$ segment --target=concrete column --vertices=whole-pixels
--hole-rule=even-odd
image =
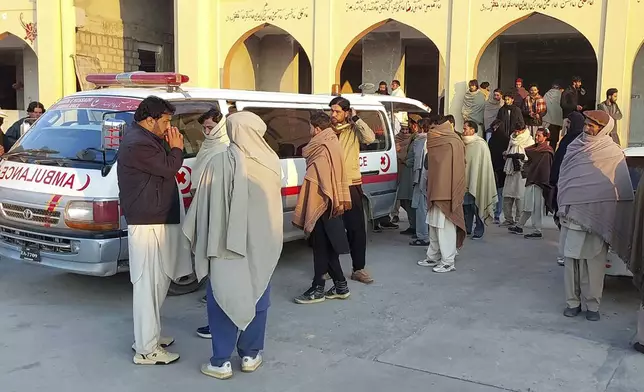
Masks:
[[[292,37],[288,35],[266,35],[261,39],[259,61],[257,77],[257,89],[261,91],[268,91],[297,93],[299,85],[298,72],[298,67],[297,46]]]
[[[380,81],[385,81],[389,83],[395,78],[401,67],[403,54],[401,40],[399,32],[386,32],[382,33],[369,33],[362,41],[363,45],[362,54],[362,83],[371,83],[377,86]],[[405,81],[400,80],[402,84]]]
[[[313,42],[313,52],[310,59],[312,67],[313,89],[313,94],[330,94],[334,83],[340,83],[339,78],[336,82],[336,70],[338,59],[332,58],[330,54],[335,53],[331,33],[331,29],[335,27],[332,23],[332,2],[328,0],[314,0],[313,9],[313,15],[314,19],[313,24],[314,33]],[[338,48],[341,51],[345,48]]]
[[[64,75],[62,53],[62,43],[61,4],[59,0],[37,0],[36,10],[37,18],[38,35],[36,41],[36,49],[39,61],[38,78],[39,89],[38,100],[48,107],[64,95]]]
[[[630,109],[630,93],[632,81],[631,64],[626,64],[625,44],[615,46],[615,42],[626,42],[628,38],[628,17],[631,7],[630,0],[620,2],[611,2],[609,7],[605,8],[606,15],[605,20],[605,25],[600,27],[602,31],[602,40],[598,61],[598,78],[597,99],[598,103],[606,99],[604,94],[608,88],[617,88],[621,94],[619,103],[624,115],[623,120],[618,122],[618,133],[623,147],[628,146],[628,129]]]
[[[62,65],[63,71],[62,75],[63,81],[63,96],[74,94],[77,90],[77,80],[73,58],[76,53],[76,10],[74,6],[74,0],[60,0],[61,35]]]
[[[188,85],[215,88],[220,87],[220,69],[224,63],[219,61],[219,50],[217,28],[217,23],[214,23],[220,2],[211,0],[174,0],[175,14],[175,68],[177,72],[185,74],[191,78]]]
[[[457,128],[462,128],[463,120],[461,112],[465,93],[467,89],[467,84],[474,74],[474,59],[469,59],[469,38],[471,33],[469,21],[470,17],[470,4],[471,0],[450,0],[450,10],[448,18],[448,46],[446,62],[447,72],[447,80],[445,104],[446,108],[445,112],[454,115]]]

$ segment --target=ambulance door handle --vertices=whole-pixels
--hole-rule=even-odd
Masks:
[[[380,174],[378,170],[374,171],[370,171],[362,173],[362,176],[369,176],[378,175]]]

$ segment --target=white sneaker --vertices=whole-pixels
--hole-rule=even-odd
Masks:
[[[175,339],[171,337],[160,337],[158,343],[162,348],[166,348],[172,345],[175,341]],[[132,345],[132,350],[136,351],[135,344],[134,342]]]
[[[172,363],[176,361],[180,358],[179,354],[167,352],[166,350],[159,346],[156,350],[149,354],[142,354],[136,353],[133,359],[133,362],[138,365],[166,365]]]
[[[417,266],[418,265],[422,267],[435,267],[439,265],[439,262],[435,261],[432,261],[428,259],[424,259],[417,262]]]
[[[256,371],[261,365],[263,362],[262,355],[258,353],[255,358],[250,357],[246,356],[242,358],[242,369],[241,367],[242,372],[249,373]]]
[[[433,272],[440,273],[446,273],[450,272],[455,271],[455,266],[453,265],[441,264],[433,268]]]
[[[205,375],[218,379],[223,380],[231,378],[233,375],[231,362],[227,360],[222,366],[218,367],[213,366],[210,362],[206,363],[201,366],[201,372]]]
[[[565,265],[565,261],[563,257],[558,257],[557,259],[557,263],[559,266],[563,266]]]

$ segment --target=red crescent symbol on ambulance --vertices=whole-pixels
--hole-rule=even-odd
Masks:
[[[381,158],[381,168],[382,172],[388,172],[391,166],[391,161],[389,156],[386,152]]]
[[[86,181],[84,185],[80,188],[76,190],[78,191],[84,191],[89,185],[91,180],[89,175],[86,175]]]

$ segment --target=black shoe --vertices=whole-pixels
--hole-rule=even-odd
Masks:
[[[575,308],[566,308],[563,314],[567,317],[575,317],[581,313],[581,306],[579,306]]]
[[[523,228],[522,228],[518,226],[512,226],[508,227],[508,229],[509,232],[514,234],[521,235],[523,234]]]
[[[473,240],[477,240],[482,239],[483,235],[479,234],[476,234],[472,235],[471,239]]]
[[[383,229],[390,230],[399,229],[399,226],[389,221],[385,222],[380,223],[380,227]]]
[[[305,292],[299,296],[294,299],[295,303],[300,304],[310,304],[319,303],[325,301],[324,286],[313,286]]]
[[[210,330],[209,325],[206,325],[206,326],[198,328],[196,331],[197,335],[202,338],[207,339],[212,339],[211,331]]]
[[[401,235],[414,235],[416,232],[416,230],[411,228],[409,228],[405,230],[400,232]]]
[[[524,235],[524,238],[527,239],[540,239],[543,237],[542,233],[538,232],[534,232],[529,234]]]
[[[633,348],[640,353],[644,354],[644,345],[638,342],[636,342],[635,344],[634,342]]]
[[[394,216],[391,221],[392,223],[396,224],[400,222],[400,220],[398,216]]]
[[[599,312],[587,311],[586,314],[586,319],[589,321],[599,321],[600,319],[600,314]]]
[[[341,281],[335,282],[335,285],[329,290],[325,294],[326,299],[345,299],[349,298],[350,294],[347,281]]]
[[[374,224],[373,228],[373,232],[376,233],[382,233],[383,229],[381,225],[379,224]]]

